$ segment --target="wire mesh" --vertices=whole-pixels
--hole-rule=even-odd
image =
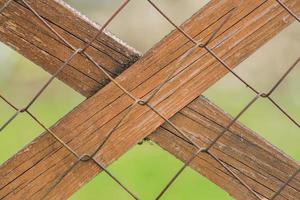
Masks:
[[[195,145],[198,149],[178,171],[166,186],[157,197],[156,199],[160,199],[178,177],[184,170],[197,156],[200,152],[209,154],[210,156],[220,164],[231,174],[243,185],[258,199],[262,200],[265,199],[258,194],[244,181],[224,163],[217,157],[213,153],[209,151],[214,145],[230,128],[259,98],[266,98],[279,110],[299,128],[300,128],[299,123],[271,98],[271,95],[287,76],[296,66],[300,61],[300,57],[294,62],[267,93],[260,92],[248,83],[240,76],[231,69],[229,65],[223,60],[213,51],[208,46],[209,42],[205,43],[203,46],[196,42],[183,30],[179,27],[168,17],[166,15],[153,1],[147,0],[165,19],[193,43],[197,46],[201,48],[205,48],[216,60],[232,74],[250,89],[257,95],[237,114],[237,115],[226,127],[207,147],[200,147],[193,142],[192,138],[186,137],[191,143]],[[277,192],[270,199],[275,199],[289,182],[299,173],[300,169],[296,170]],[[279,0],[277,2],[299,22],[299,18],[284,4]],[[221,28],[227,21],[233,15],[227,15],[230,16],[226,18],[220,27]],[[232,13],[238,6],[233,9]]]
[[[265,198],[252,189],[250,185],[246,182],[225,163],[216,156],[211,150],[214,146],[225,133],[230,131],[230,129],[241,116],[245,114],[247,110],[253,106],[258,99],[265,98],[296,126],[300,128],[299,122],[295,119],[276,102],[271,96],[278,87],[289,74],[300,62],[300,57],[294,62],[271,88],[268,92],[261,92],[256,89],[235,72],[231,68],[228,64],[209,47],[210,42],[215,38],[218,33],[235,14],[240,5],[233,5],[232,9],[228,12],[220,24],[210,35],[206,41],[197,41],[182,28],[178,26],[151,0],[147,0],[152,7],[157,11],[177,30],[194,45],[189,49],[177,60],[175,65],[177,66],[148,96],[141,98],[135,96],[115,79],[116,74],[110,71],[103,66],[99,65],[86,51],[98,37],[124,8],[126,7],[130,0],[125,0],[113,14],[109,18],[90,41],[86,42],[83,46],[78,48],[74,46],[69,42],[60,34],[25,0],[19,0],[60,40],[73,50],[73,52],[50,78],[23,108],[19,109],[9,100],[0,94],[0,98],[16,111],[0,128],[0,132],[4,130],[19,114],[26,113],[38,124],[49,133],[64,147],[72,154],[76,157],[76,161],[72,163],[69,167],[61,176],[57,178],[41,198],[42,199],[46,198],[73,169],[79,162],[83,163],[91,161],[109,176],[134,199],[140,199],[130,190],[116,177],[108,170],[105,165],[95,158],[96,154],[101,150],[114,133],[126,120],[136,106],[146,106],[171,126],[186,139],[197,148],[191,157],[187,160],[157,196],[156,199],[161,199],[163,195],[167,192],[174,182],[199,154],[207,154],[217,162],[235,178],[256,198],[262,200]],[[80,54],[84,56],[89,60],[106,75],[108,79],[116,85],[125,94],[132,99],[132,103],[125,113],[108,133],[104,141],[99,144],[93,153],[80,155],[48,128],[36,117],[29,110],[31,106],[35,103],[61,71],[65,69],[74,57]],[[250,102],[245,105],[241,110],[208,146],[204,147],[197,144],[189,135],[186,131],[182,130],[161,113],[156,107],[158,103],[154,105],[151,101],[176,74],[178,68],[182,66],[184,62],[191,54],[195,52],[199,48],[204,49],[230,73],[236,77],[240,82],[248,87],[255,95]],[[270,199],[275,199],[282,191],[300,172],[300,168],[295,171],[273,195]],[[281,7],[293,17],[296,21],[300,22],[299,17],[280,0],[276,0]],[[13,2],[13,0],[8,0],[0,9],[0,13]],[[186,67],[190,67],[189,63]],[[196,58],[191,63],[198,59]]]

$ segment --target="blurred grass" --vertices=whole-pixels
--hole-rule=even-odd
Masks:
[[[133,148],[116,162],[112,164],[109,168],[123,183],[134,191],[140,199],[147,200],[153,200],[156,196],[174,175],[182,165],[182,163],[156,145],[148,142],[141,145],[139,145]],[[191,169],[186,169],[162,199],[170,200],[189,199],[232,199],[226,193]],[[85,186],[77,193],[71,199],[99,199],[99,197],[106,199],[122,199],[131,200],[130,196],[120,189],[105,173],[100,173],[86,188]]]
[[[136,146],[108,168],[143,200],[153,199],[179,168],[182,163],[156,145],[148,142],[144,144]],[[248,59],[239,66],[236,71],[261,90],[265,92],[295,59],[299,55],[300,29],[298,24],[294,24]],[[27,60],[1,44],[0,49],[0,92],[20,107],[29,101],[29,100],[47,79],[49,75]],[[299,129],[289,121],[268,102],[264,100],[260,100],[239,120],[292,157],[300,162],[299,142],[300,138]],[[139,0],[136,4],[132,3],[112,25],[110,30],[133,46],[144,52],[172,29],[159,15],[149,11],[148,5]],[[49,127],[53,124],[84,99],[84,98],[60,82],[55,80],[37,102],[32,106],[31,111]],[[221,199],[226,200],[231,198],[228,194],[197,173],[188,168],[166,194],[163,199],[173,200],[190,199]],[[254,95],[231,75],[228,75],[205,92],[205,96],[234,117],[244,106]],[[20,116],[0,134],[0,163],[2,163],[44,131],[25,114]],[[130,197],[103,172],[73,195],[71,199],[81,200],[86,199],[130,199]],[[299,122],[300,110],[300,91],[299,66],[294,70],[274,94],[274,98]],[[189,0],[182,11],[183,1],[164,1],[161,6],[168,14],[174,17],[177,23],[181,23],[199,8],[206,1]],[[92,4],[86,4],[82,1],[69,0],[68,2],[86,13],[96,21],[103,22],[116,6],[107,1],[90,1]],[[6,105],[0,101],[0,125],[15,112]],[[146,19],[136,18],[143,13]],[[128,28],[124,29],[123,23],[128,23]],[[146,40],[142,31],[148,33]]]

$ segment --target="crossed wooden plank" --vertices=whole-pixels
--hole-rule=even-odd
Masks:
[[[53,127],[53,131],[79,153],[91,152],[95,146],[105,138],[106,134],[114,125],[132,102],[114,84],[110,83],[99,91],[107,82],[103,74],[83,57],[77,56],[59,77],[63,81],[87,97],[96,94],[81,104]],[[196,63],[183,70],[154,98],[152,103],[168,118],[172,116],[171,120],[182,129],[191,132],[200,144],[208,144],[230,120],[229,116],[203,98],[195,98],[227,72],[221,65],[204,51],[200,50],[188,57],[186,63],[198,58]],[[217,144],[213,151],[260,194],[269,198],[300,165],[273,147],[242,125],[238,124],[232,128],[232,134],[227,134]],[[51,183],[68,168],[75,159],[48,134],[44,133],[14,157],[1,166],[0,198],[39,198]],[[292,22],[292,18],[274,1],[244,1],[237,13],[225,26],[209,46],[229,64],[234,67],[272,37]],[[45,28],[23,5],[14,2],[3,14],[0,19],[2,26],[0,32],[1,40],[41,66],[52,74],[72,52]],[[161,125],[153,134],[149,137],[181,160],[186,160],[193,151],[193,146],[182,138],[178,133],[166,124],[160,125],[165,121],[145,107],[137,106],[128,119],[96,157],[108,165]],[[174,31],[138,61],[118,77],[118,81],[137,96],[142,97],[155,88],[176,67],[173,63],[192,45],[179,32]],[[81,16],[59,1],[29,1],[40,13],[46,19],[66,38],[74,45],[79,46],[93,37],[97,30],[97,26]],[[104,66],[108,66],[116,74],[120,73],[138,58],[138,53],[108,34],[102,34],[88,51]],[[211,1],[202,11],[193,16],[183,27],[190,35],[205,41],[230,10],[235,1]],[[224,169],[206,155],[201,155],[192,163],[192,167],[226,190],[237,199],[250,199],[254,198],[247,190]],[[98,168],[91,163],[77,166],[50,195],[50,198],[66,198],[99,172]],[[286,188],[277,199],[299,199],[300,184],[298,175]],[[284,2],[298,14],[300,9],[299,1],[292,0]]]

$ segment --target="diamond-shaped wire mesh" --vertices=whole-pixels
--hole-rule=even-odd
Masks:
[[[286,67],[286,70],[272,87],[267,91],[260,91],[247,82],[243,77],[236,73],[223,57],[216,52],[217,47],[212,42],[225,27],[232,17],[239,14],[238,12],[243,1],[236,3],[232,3],[232,6],[225,15],[220,18],[220,22],[218,22],[211,27],[211,31],[206,37],[199,40],[196,36],[191,35],[182,27],[177,25],[153,1],[148,0],[149,4],[178,31],[181,35],[185,37],[189,47],[173,64],[175,67],[169,71],[151,91],[145,95],[141,95],[121,83],[117,77],[117,73],[98,63],[88,51],[88,50],[114,19],[128,4],[129,0],[124,1],[120,6],[109,18],[92,38],[83,45],[78,47],[68,40],[54,27],[44,18],[40,15],[39,10],[33,8],[27,0],[21,0],[16,2],[23,4],[44,26],[52,34],[61,42],[65,44],[72,51],[49,79],[24,107],[18,108],[9,100],[0,94],[0,98],[8,105],[15,110],[14,114],[8,117],[6,122],[1,125],[0,131],[4,130],[18,115],[25,114],[29,115],[33,120],[54,138],[64,148],[73,155],[72,162],[60,176],[51,182],[51,187],[50,185],[40,198],[45,199],[54,189],[60,185],[61,181],[80,164],[93,164],[103,171],[110,177],[135,200],[140,198],[129,189],[115,176],[108,170],[106,165],[101,160],[96,158],[99,152],[104,149],[108,141],[113,142],[115,133],[124,127],[134,115],[138,109],[144,109],[153,114],[157,115],[162,121],[173,129],[185,140],[192,145],[194,149],[192,154],[164,188],[160,192],[155,199],[161,199],[174,182],[189,165],[201,154],[205,154],[214,160],[216,164],[222,168],[244,187],[257,199],[267,199],[263,195],[259,194],[254,188],[226,163],[220,159],[214,149],[219,140],[227,134],[232,134],[232,128],[241,116],[246,115],[246,111],[261,98],[266,99],[286,117],[290,120],[291,124],[299,128],[299,122],[295,119],[280,105],[272,98],[272,94],[281,85],[283,81],[300,62],[300,57],[293,63]],[[80,153],[66,141],[60,137],[51,129],[47,127],[30,111],[30,107],[34,104],[58,75],[69,66],[72,61],[76,59],[79,55],[84,57],[102,72],[106,77],[106,79],[116,86],[123,94],[124,98],[130,99],[131,103],[126,107],[121,116],[116,119],[114,124],[111,129],[107,131],[105,139],[101,142],[91,151]],[[170,87],[174,78],[181,75],[181,71],[187,70],[204,55],[200,54],[191,60],[190,56],[197,53],[201,50],[206,52],[208,56],[237,78],[237,79],[254,93],[252,100],[245,105],[241,110],[218,134],[215,138],[210,141],[208,145],[203,145],[196,141],[192,133],[182,129],[170,120],[167,114],[167,110],[161,110],[159,106],[161,100],[157,100],[163,93],[167,98],[172,95],[176,95],[177,88]],[[276,199],[284,189],[300,172],[300,167],[284,181],[281,187],[272,194],[268,199]],[[284,3],[279,0],[276,2],[296,20],[299,22],[299,17]],[[15,1],[8,0],[1,7],[0,12],[2,12],[10,6]],[[192,80],[195,76],[190,76],[185,83]],[[217,123],[216,119],[210,119],[215,123]],[[110,109],[114,109],[112,105]]]

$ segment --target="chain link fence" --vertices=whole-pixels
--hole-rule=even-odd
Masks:
[[[272,98],[272,94],[289,74],[300,62],[300,57],[291,65],[286,67],[286,71],[270,89],[268,92],[260,91],[251,85],[241,76],[232,70],[232,67],[227,64],[210,46],[210,42],[215,39],[217,35],[224,26],[236,13],[239,8],[239,4],[233,4],[231,9],[226,15],[220,24],[212,32],[208,38],[204,41],[197,41],[194,36],[189,35],[184,29],[174,23],[159,6],[151,0],[147,0],[150,5],[166,20],[187,39],[191,46],[181,57],[175,61],[176,68],[164,78],[158,86],[147,95],[142,97],[136,95],[124,85],[120,84],[117,78],[118,74],[101,65],[86,51],[115,18],[128,4],[129,0],[124,1],[119,7],[109,18],[94,37],[83,46],[78,47],[70,42],[61,34],[57,31],[39,14],[39,10],[34,9],[27,0],[17,0],[26,6],[46,28],[54,34],[62,42],[70,48],[73,52],[56,71],[46,83],[42,86],[25,106],[21,108],[17,107],[5,97],[0,94],[0,98],[16,111],[14,114],[8,118],[6,122],[0,126],[1,133],[18,115],[26,114],[47,132],[51,134],[63,147],[77,158],[62,175],[54,181],[41,198],[44,199],[52,192],[55,187],[59,187],[59,183],[80,163],[92,162],[109,176],[134,199],[140,199],[137,195],[120,181],[116,176],[111,173],[103,163],[95,158],[95,155],[106,145],[107,141],[111,140],[116,130],[122,126],[134,111],[138,107],[148,107],[153,113],[161,118],[169,125],[175,129],[181,136],[195,147],[193,155],[188,159],[156,197],[155,199],[162,199],[165,193],[167,192],[174,182],[199,154],[206,154],[212,158],[218,163],[230,174],[246,188],[251,192],[256,199],[262,200],[267,199],[259,194],[242,178],[222,161],[211,150],[217,142],[224,134],[229,133],[231,128],[241,116],[246,115],[246,111],[255,104],[258,99],[262,98],[266,99],[287,118],[289,119],[292,124],[299,128],[299,122],[295,119],[280,105]],[[80,154],[65,142],[50,129],[30,111],[30,107],[38,100],[42,93],[46,92],[47,88],[52,82],[68,65],[78,54],[82,55],[96,66],[100,70],[104,73],[107,78],[132,100],[131,105],[127,108],[125,113],[108,133],[104,141],[99,144],[91,153]],[[253,97],[228,124],[208,146],[200,146],[189,133],[176,125],[162,112],[157,107],[158,102],[153,103],[152,101],[156,96],[177,75],[180,68],[188,69],[199,58],[197,58],[186,64],[187,59],[193,53],[197,52],[199,49],[203,49],[233,75],[243,84],[253,92]],[[274,200],[282,191],[297,175],[300,171],[300,168],[289,176],[288,180],[268,199]],[[277,0],[277,3],[296,20],[300,22],[299,17],[281,1]],[[9,0],[1,7],[0,12],[3,12],[15,0]]]

